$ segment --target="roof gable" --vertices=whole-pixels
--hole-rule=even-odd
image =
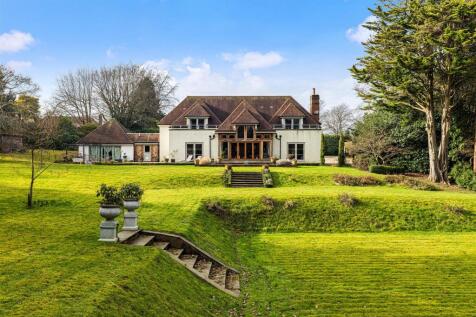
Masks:
[[[218,127],[217,131],[230,131],[234,130],[234,125],[239,124],[258,124],[258,130],[263,130],[268,131],[272,130],[272,127],[266,119],[246,100],[244,98],[222,124]]]
[[[304,117],[305,115],[305,111],[293,102],[291,100],[287,100],[278,110],[275,115],[277,117]]]
[[[248,109],[245,109],[243,110],[234,118],[232,123],[235,124],[259,124],[259,122],[251,113]]]
[[[209,109],[206,108],[206,105],[202,102],[201,101],[197,101],[184,115],[184,117],[210,117],[211,115]]]
[[[76,144],[128,144],[133,143],[129,138],[127,134],[128,133],[127,129],[123,126],[115,119],[111,119],[111,120],[100,126],[79,140]]]

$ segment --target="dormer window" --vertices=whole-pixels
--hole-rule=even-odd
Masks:
[[[208,123],[208,118],[188,118],[189,123],[188,124],[189,128],[192,129],[205,129]]]
[[[303,122],[303,118],[282,118],[282,127],[285,129],[300,129],[302,126]]]

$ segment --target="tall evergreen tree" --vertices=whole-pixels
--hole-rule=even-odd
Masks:
[[[339,140],[338,157],[338,166],[341,167],[345,166],[345,147],[344,136],[341,132]]]
[[[320,163],[321,165],[325,165],[325,137],[323,133],[321,133],[321,141],[320,158]]]
[[[380,5],[375,10],[371,10],[376,19],[365,26],[373,32],[372,38],[364,44],[366,53],[351,70],[355,79],[366,86],[358,92],[371,106],[377,107],[382,106],[409,107],[425,113],[430,167],[429,179],[435,182],[448,182],[448,146],[452,115],[461,103],[461,99],[466,98],[464,83],[473,79],[476,62],[476,20],[476,2],[460,0],[409,0],[398,2],[391,0],[382,0]],[[438,138],[436,118],[439,114],[441,118],[441,134]]]

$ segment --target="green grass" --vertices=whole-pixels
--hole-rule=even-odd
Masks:
[[[406,306],[390,297],[405,288],[407,296],[421,311],[421,315],[446,314],[452,308],[455,315],[468,315],[468,305],[474,303],[475,291],[469,285],[476,283],[475,250],[469,243],[476,240],[475,228],[476,195],[467,191],[447,190],[435,192],[417,191],[398,186],[350,187],[334,185],[331,177],[338,172],[361,176],[369,174],[350,168],[320,167],[274,168],[272,172],[278,187],[270,189],[234,189],[221,187],[222,168],[183,166],[100,166],[55,164],[38,179],[35,189],[36,207],[31,210],[25,209],[29,170],[27,161],[16,160],[15,155],[0,158],[0,264],[0,315],[76,315],[223,316],[242,311],[245,315],[298,316],[320,313],[312,301],[321,302],[322,313],[362,316],[362,306],[367,304],[369,316],[404,316]],[[139,182],[145,189],[139,220],[142,228],[180,233],[224,262],[241,270],[244,296],[237,300],[200,281],[156,249],[104,244],[97,241],[100,220],[94,191],[102,182],[119,185],[125,182]],[[219,201],[230,211],[225,217],[217,217],[203,207],[207,201]],[[336,197],[345,191],[360,199],[360,204],[351,209],[341,206]],[[402,271],[395,261],[381,261],[391,253],[395,259],[416,264],[414,271],[407,266]],[[277,201],[275,208],[266,208],[260,200],[265,194]],[[448,212],[446,205],[459,206],[468,211],[461,215]],[[283,208],[285,200],[294,200],[297,206],[290,211]],[[425,263],[436,271],[424,281]],[[441,306],[440,297],[448,291],[449,299]],[[285,257],[287,245],[295,245],[291,255]],[[369,271],[375,272],[379,278],[365,279]],[[429,293],[428,282],[438,286]],[[301,275],[320,277],[306,281]],[[385,292],[380,296],[375,289],[384,287]],[[376,233],[382,231],[404,231],[408,232]],[[399,285],[396,280],[403,278],[406,282]],[[416,245],[418,254],[411,249]]]
[[[475,234],[395,233],[370,234],[366,233],[326,234],[315,233],[263,234],[241,239],[242,260],[250,267],[247,288],[249,299],[244,306],[244,310],[247,315],[320,316],[473,316],[476,305],[476,292],[474,288],[476,255]]]

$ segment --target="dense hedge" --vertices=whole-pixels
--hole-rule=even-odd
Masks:
[[[325,155],[333,156],[337,156],[338,154],[339,140],[339,135],[324,135],[324,149]]]
[[[373,165],[369,166],[369,172],[379,174],[389,175],[392,174],[400,174],[404,172],[404,169],[400,167],[396,166],[378,165]]]

